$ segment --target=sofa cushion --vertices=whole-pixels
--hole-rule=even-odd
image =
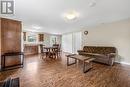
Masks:
[[[102,54],[106,55],[110,53],[115,53],[116,51],[115,47],[104,47],[90,46],[84,46],[83,50],[88,53],[93,53]]]
[[[107,56],[103,54],[91,53],[81,52],[80,55],[83,55],[96,57],[103,57],[103,58],[107,57]]]

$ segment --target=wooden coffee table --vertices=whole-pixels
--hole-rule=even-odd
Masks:
[[[66,55],[67,57],[67,66],[69,66],[77,63],[77,59],[78,60],[83,62],[83,72],[85,73],[91,69],[92,67],[92,61],[96,59],[94,58],[88,57],[80,55],[74,54],[69,54],[71,55]],[[69,63],[69,59],[72,58],[70,59],[75,59],[75,62],[71,63]]]

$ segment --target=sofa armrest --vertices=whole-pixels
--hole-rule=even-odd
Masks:
[[[76,52],[80,53],[81,52],[86,52],[83,50],[79,50]]]
[[[113,65],[115,61],[116,53],[111,53],[107,55],[109,59],[109,65],[112,66]]]
[[[115,58],[116,57],[116,53],[109,53],[107,56],[110,58]]]

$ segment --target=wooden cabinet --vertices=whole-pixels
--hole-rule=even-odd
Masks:
[[[38,45],[25,44],[24,47],[24,54],[27,55],[33,55],[38,54]]]
[[[1,63],[1,18],[0,20],[0,65]]]
[[[44,40],[44,34],[38,34],[38,36],[39,42],[43,42]]]
[[[21,25],[21,21],[18,21],[4,18],[0,18],[0,51],[1,55],[5,53],[14,52],[21,52],[21,31],[22,33]]]

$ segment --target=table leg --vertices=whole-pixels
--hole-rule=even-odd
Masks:
[[[22,67],[24,67],[24,53],[22,56]]]
[[[5,63],[6,59],[5,61],[5,56],[3,56],[3,69],[5,69]]]
[[[5,68],[5,56],[3,55],[1,59],[1,70],[2,72]]]
[[[83,72],[85,73],[89,71],[92,67],[92,63],[91,62],[87,63],[84,61],[83,62]]]
[[[67,57],[67,66],[69,66],[77,63],[77,59],[76,58],[74,63],[69,63],[69,57]]]
[[[2,54],[1,59],[1,72],[3,69],[3,64],[4,66],[3,59],[4,61],[3,57],[4,57]]]
[[[83,61],[83,71],[85,74],[85,69],[86,67],[85,68],[85,64],[86,66],[85,61]]]
[[[69,57],[67,57],[67,66],[69,66]]]

